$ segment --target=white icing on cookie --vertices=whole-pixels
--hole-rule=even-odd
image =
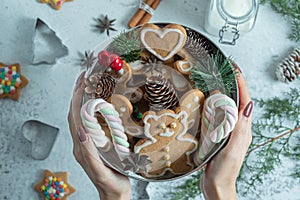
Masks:
[[[183,128],[180,132],[176,137],[176,140],[184,142],[186,142],[194,144],[194,147],[190,150],[185,152],[185,155],[187,159],[187,166],[191,166],[191,170],[194,165],[191,158],[191,154],[196,151],[198,146],[198,142],[197,141],[190,138],[184,137],[185,134],[187,134],[188,126],[187,121],[189,116],[187,112],[188,111],[182,110],[178,113],[173,113],[167,112],[163,113],[160,115],[155,115],[149,114],[144,117],[145,131],[145,135],[150,139],[143,144],[139,146],[135,146],[135,147],[134,151],[137,153],[141,151],[141,149],[145,147],[155,143],[156,139],[151,135],[150,131],[151,125],[148,121],[150,119],[157,121],[162,117],[167,116],[172,118],[176,121],[181,124]],[[170,156],[168,152],[169,152],[169,147],[165,147],[164,151],[167,153],[164,157],[165,162],[166,166],[162,172],[158,174],[149,174],[150,170],[151,172],[151,167],[149,167],[147,171],[144,174],[148,177],[152,178],[157,177],[159,177],[163,175],[167,172],[169,171],[175,175],[179,174],[183,174],[181,173],[176,173],[176,172],[172,170],[172,161],[169,160]],[[174,131],[170,131],[169,128],[165,128],[163,132],[159,134],[159,136],[168,137],[172,136],[172,135],[176,133]]]
[[[192,68],[193,68],[193,64],[191,62],[187,61],[178,61],[178,66],[180,71],[184,73],[189,73]],[[189,67],[188,68],[184,67],[184,65],[188,65]]]
[[[168,60],[169,59],[177,52],[181,49],[185,42],[185,36],[182,32],[181,30],[174,28],[159,29],[149,28],[143,28],[140,33],[142,45],[143,44],[147,50],[160,59],[164,61]],[[179,35],[179,39],[177,42],[176,46],[164,57],[157,53],[158,52],[154,49],[152,49],[156,47],[152,47],[146,42],[145,37],[145,36],[147,32],[153,32],[161,39],[163,39],[166,35],[170,33],[175,32]]]

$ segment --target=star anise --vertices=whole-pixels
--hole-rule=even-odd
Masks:
[[[91,52],[85,51],[85,53],[86,54],[82,55],[81,62],[81,66],[84,67],[90,68],[94,65],[95,61],[98,58],[94,56],[94,52],[93,51]]]
[[[132,153],[131,155],[121,162],[125,165],[124,171],[125,169],[125,171],[129,170],[135,172],[142,172],[146,170],[146,166],[152,162],[149,158],[149,157],[145,155],[141,155],[138,153]]]
[[[109,37],[109,31],[112,30],[110,31],[115,31],[117,30],[112,27],[113,25],[114,27],[114,22],[117,20],[115,19],[110,20],[107,15],[104,18],[104,19],[97,18],[97,20],[98,24],[94,26],[100,30],[100,33],[102,33],[106,31],[106,33]]]

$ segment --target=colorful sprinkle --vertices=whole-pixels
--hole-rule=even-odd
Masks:
[[[0,95],[5,94],[15,94],[16,92],[16,88],[18,88],[22,82],[20,78],[20,74],[16,71],[18,67],[14,66],[10,65],[11,66],[0,66]]]
[[[67,185],[62,181],[61,180],[61,179],[62,178],[49,176],[50,177],[45,178],[44,181],[44,185],[41,186],[42,193],[44,194],[46,200],[60,200],[68,191]]]

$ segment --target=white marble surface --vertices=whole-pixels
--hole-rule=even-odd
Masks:
[[[32,186],[41,178],[44,169],[49,169],[55,172],[62,171],[69,171],[69,181],[78,191],[68,199],[98,199],[97,192],[81,168],[73,158],[72,149],[72,143],[68,128],[67,117],[70,98],[75,78],[79,71],[78,58],[78,53],[93,49],[99,43],[107,39],[106,35],[94,31],[92,26],[96,24],[94,19],[107,14],[112,18],[116,18],[115,27],[120,32],[127,29],[127,23],[137,8],[138,0],[127,1],[115,0],[75,0],[69,3],[65,3],[60,11],[56,11],[47,5],[41,4],[36,0],[0,0],[0,61],[9,64],[17,62],[21,64],[23,73],[30,81],[26,88],[22,90],[20,98],[17,102],[7,99],[0,99],[0,199],[16,200],[21,199],[37,199],[38,197]],[[236,46],[217,45],[228,55],[232,55],[241,68],[247,79],[252,96],[266,98],[280,95],[282,91],[288,91],[290,87],[299,87],[300,80],[295,81],[291,84],[285,84],[276,80],[274,74],[274,67],[298,45],[287,38],[290,28],[287,22],[268,6],[261,6],[259,11],[256,25],[252,31],[239,39]],[[203,28],[204,16],[208,1],[202,0],[162,0],[151,21],[152,22],[171,22],[180,23],[198,30],[217,43],[218,39],[204,33]],[[50,65],[32,65],[32,36],[34,29],[34,22],[38,17],[47,23],[58,35],[69,50],[69,55],[58,60],[56,64]],[[30,143],[22,136],[21,127],[24,122],[31,119],[35,119],[59,128],[59,132],[53,148],[48,158],[41,161],[32,159],[30,155]],[[295,200],[300,198],[300,188],[294,180],[289,178],[285,167],[279,167],[273,175],[267,177],[264,185],[259,186],[259,192],[262,199],[288,199]],[[168,182],[166,183],[151,183],[147,189],[151,199],[168,199],[169,193],[177,182]],[[136,189],[132,199],[138,199]],[[290,163],[286,162],[282,166],[294,166]],[[112,36],[118,34],[118,32],[111,32]],[[250,195],[244,199],[252,199]]]

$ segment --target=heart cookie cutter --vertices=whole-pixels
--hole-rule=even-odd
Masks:
[[[45,123],[35,120],[27,120],[22,126],[22,133],[25,138],[30,142],[31,142],[31,154],[32,158],[38,160],[42,160],[46,159],[49,155],[53,146],[59,131],[59,129],[55,127]]]

